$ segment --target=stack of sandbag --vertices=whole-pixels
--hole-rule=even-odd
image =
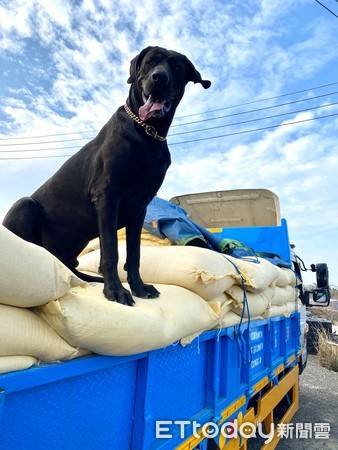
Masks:
[[[144,228],[142,228],[141,233],[141,246],[166,246],[171,245],[171,241],[167,238],[160,238]],[[86,254],[96,250],[100,250],[100,242],[99,238],[95,238],[88,243],[84,250],[80,253],[80,257]],[[126,230],[127,229],[123,228],[117,231],[118,239],[119,244],[126,246]]]
[[[10,370],[17,370],[31,366],[39,360],[44,361],[54,361],[71,359],[83,353],[70,345],[63,339],[41,319],[28,308],[44,304],[61,297],[68,292],[70,288],[83,285],[83,282],[70,271],[58,260],[44,249],[21,239],[1,225],[0,230],[0,269],[1,273],[0,294],[0,373]]]
[[[142,245],[140,272],[144,282],[154,284],[161,294],[157,299],[135,299],[135,306],[131,307],[108,301],[102,293],[103,285],[84,283],[51,254],[42,248],[22,240],[3,227],[0,227],[0,267],[2,274],[2,282],[0,286],[0,372],[28,367],[38,362],[60,361],[74,358],[90,352],[106,355],[127,355],[140,353],[170,345],[178,340],[185,345],[205,330],[217,327],[227,327],[243,321],[283,314],[288,315],[295,306],[295,279],[292,271],[278,268],[262,258],[248,261],[223,255],[213,251],[196,247],[157,245]],[[79,258],[79,270],[97,275],[100,257],[99,242],[95,241]],[[125,244],[119,246],[119,256],[118,272],[122,281],[126,281],[127,275],[123,268],[126,258]]]
[[[90,352],[106,355],[126,355],[140,353],[169,345],[187,336],[195,336],[219,323],[219,314],[196,293],[179,286],[161,284],[156,286],[161,293],[160,298],[147,300],[135,298],[135,307],[130,307],[107,301],[102,292],[103,284],[92,285],[84,283],[51,254],[44,249],[21,239],[3,227],[0,227],[0,267],[2,274],[2,282],[0,288],[0,372],[26,368],[38,362],[60,361],[74,358]]]
[[[227,289],[233,285],[240,276],[236,272],[234,265],[220,254],[213,251],[196,247],[184,246],[141,246],[140,275],[145,283],[154,283],[179,286],[196,294],[207,302],[209,306],[214,310],[221,320],[229,313],[232,301],[226,293]],[[98,274],[98,270],[100,258],[100,250],[95,250],[80,257],[78,269],[87,273]],[[126,261],[126,245],[119,245],[119,253],[118,274],[122,281],[127,282],[127,274],[123,267]]]
[[[233,264],[221,255],[215,252],[197,247],[173,246],[166,246],[162,247],[154,246],[141,246],[140,274],[145,283],[154,283],[175,285],[183,287],[197,294],[207,301],[211,300],[223,293],[234,284],[236,276],[236,272]],[[89,273],[98,274],[98,269],[100,262],[100,251],[96,250],[79,257],[79,262],[78,269]],[[126,260],[126,247],[122,244],[119,248],[119,254],[118,273],[121,280],[127,282],[127,274],[124,268]]]
[[[233,262],[238,268],[242,276],[242,280],[236,279],[234,285],[227,290],[227,294],[232,298],[233,304],[230,310],[239,316],[254,318],[260,317],[265,318],[273,317],[282,315],[286,316],[298,309],[299,304],[298,299],[298,291],[295,286],[296,284],[296,278],[294,273],[291,269],[279,267],[262,258],[256,258],[242,259],[225,256],[228,260]]]
[[[73,346],[87,349],[95,353],[106,355],[131,355],[165,347],[187,336],[196,335],[207,329],[212,327],[219,321],[219,317],[210,306],[196,294],[179,286],[154,284],[162,295],[154,299],[143,299],[134,297],[135,305],[131,307],[107,301],[102,292],[102,285],[96,284],[73,288],[60,299],[34,309],[36,313],[42,319],[65,340]]]
[[[295,277],[293,271],[289,269],[279,268],[263,258],[240,259],[201,248],[179,246],[161,247],[157,246],[151,247],[141,246],[140,274],[145,283],[161,283],[177,285],[196,293],[206,301],[221,318],[216,327],[226,327],[234,325],[242,321],[252,320],[281,315],[288,315],[295,309]],[[98,274],[98,269],[100,262],[100,251],[96,250],[79,257],[79,269],[89,273]],[[127,275],[124,269],[126,258],[126,245],[120,245],[118,270],[121,280],[126,281]]]

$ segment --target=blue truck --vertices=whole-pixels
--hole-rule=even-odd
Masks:
[[[165,348],[135,355],[114,357],[91,355],[67,362],[40,365],[29,369],[0,375],[0,450],[42,449],[51,448],[66,450],[83,449],[103,450],[198,449],[246,449],[254,439],[263,448],[275,449],[280,438],[278,424],[290,422],[298,407],[299,375],[306,363],[306,349],[304,308],[297,309],[287,317],[283,316],[243,322],[230,327],[206,331],[186,346],[176,343]],[[192,219],[221,236],[238,240],[259,251],[278,255],[291,266],[298,263],[291,251],[286,220],[281,218],[277,197],[268,190],[240,190],[199,194],[172,198],[171,202],[182,205]],[[329,294],[328,286],[321,285],[318,294],[314,294],[315,301]],[[298,278],[301,290],[300,272]]]

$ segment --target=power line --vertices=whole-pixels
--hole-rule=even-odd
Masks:
[[[314,100],[325,97],[329,95],[334,95],[338,94],[338,91],[334,91],[329,93],[311,97],[304,98],[288,102],[250,110],[244,111],[239,112],[202,120],[190,122],[187,122],[182,124],[172,125],[171,128],[177,127],[179,126],[188,125],[206,122],[237,116],[251,113],[260,112],[267,110],[279,108],[280,107],[289,106],[293,104]],[[89,138],[77,138],[71,139],[59,140],[36,142],[32,142],[10,143],[9,144],[3,143],[0,144],[0,147],[24,146],[31,145],[38,145],[56,143],[65,143],[67,142],[84,140],[93,139],[93,137]],[[235,125],[243,123],[247,123],[264,119],[259,118],[247,121],[231,124]],[[169,134],[169,136],[190,133],[190,131],[178,133],[173,134]],[[278,115],[274,116],[266,117],[267,118],[279,117]],[[285,114],[291,114],[295,112],[283,113]],[[313,108],[309,108],[309,110],[317,108],[315,107]],[[210,128],[206,128],[205,130],[212,129]],[[229,126],[228,124],[223,126]],[[214,128],[223,127],[221,126],[217,127]],[[331,103],[334,105],[335,103]]]
[[[330,103],[313,107],[291,111],[263,117],[227,124],[195,130],[185,131],[177,133],[171,133],[167,136],[169,137],[187,134],[207,131],[215,129],[246,124],[250,123],[257,122],[264,120],[272,119],[289,115],[293,114],[297,114],[337,105],[338,102]],[[0,150],[0,153],[26,152],[48,151],[78,148],[78,146],[69,146],[60,148],[59,147],[39,149],[35,148],[34,149],[12,150]]]
[[[241,125],[254,122],[280,117],[292,114],[296,114],[326,107],[333,106],[338,104],[338,102],[333,102],[335,103],[331,103],[314,107],[298,110],[290,112],[282,113],[255,119],[252,119],[244,121],[233,123],[223,125],[196,130],[187,131],[174,134],[169,134],[170,137],[184,134],[188,134],[192,133],[201,132],[207,131],[215,129],[228,127],[230,126]]]
[[[337,18],[338,18],[338,15],[337,15],[331,10],[326,6],[319,1],[320,0],[315,0],[315,1],[328,11]]]
[[[261,131],[298,124],[327,118],[331,117],[338,116],[338,113],[334,113],[332,114],[326,115],[318,117],[290,122],[258,128],[249,130],[244,130],[236,132],[221,135],[202,138],[187,141],[177,142],[171,143],[170,146],[197,142],[220,138],[233,136],[247,133],[251,133]],[[0,160],[16,160],[39,159],[48,158],[65,157],[69,157],[74,155],[54,155],[50,156],[24,157],[12,158],[8,157],[0,158]]]
[[[73,148],[79,149],[79,146],[68,146],[62,147],[58,146],[60,147],[42,148],[27,149],[9,150],[0,150],[0,153],[11,153],[33,152],[52,151],[56,150],[75,149]]]
[[[93,139],[91,138],[73,138],[75,139],[58,140],[39,142],[34,142],[16,143],[4,144],[0,144],[0,147],[5,146],[12,146],[31,145],[37,145],[55,143],[59,143],[75,141]]]
[[[308,122],[310,121],[322,119],[335,116],[338,116],[338,112],[333,114],[327,115],[309,119],[305,119],[297,121],[292,122],[288,122],[283,124],[274,125],[250,130],[245,130],[222,135],[214,136],[203,138],[192,140],[181,142],[170,143],[171,146],[176,145],[191,143],[195,142],[202,141],[219,138],[232,136],[266,130],[280,127],[285,126],[302,123]]]
[[[67,158],[72,156],[74,155],[49,155],[47,156],[41,156],[23,157],[19,157],[15,158],[7,157],[0,158],[0,162],[2,160],[13,160],[11,161],[18,160],[22,160],[35,159],[60,158],[65,157]]]
[[[94,129],[93,130],[81,131],[73,132],[69,132],[50,134],[46,135],[32,136],[20,137],[0,138],[0,141],[5,140],[10,140],[29,139],[35,139],[49,137],[67,135],[79,134],[92,133],[99,131]]]
[[[245,106],[256,103],[260,102],[273,100],[284,97],[294,95],[319,89],[331,86],[338,84],[338,82],[333,82],[331,83],[311,88],[301,90],[283,94],[276,96],[271,97],[252,101],[235,105],[233,105],[216,109],[208,111],[201,112],[187,115],[185,116],[180,116],[174,119],[180,119],[188,117],[192,117],[197,115],[201,115],[209,113],[238,107]]]
[[[291,92],[283,94],[276,96],[255,100],[248,102],[232,105],[225,107],[220,108],[197,113],[181,116],[175,117],[175,121],[176,120],[189,117],[193,117],[199,115],[207,114],[224,110],[235,108],[266,101],[274,100],[280,98],[298,94],[306,92],[313,91],[331,86],[338,84],[338,81],[326,84],[305,89]],[[76,134],[93,133],[99,130],[92,130],[82,131],[50,134],[44,135],[40,135],[21,137],[16,137],[0,138],[0,141],[20,140],[25,139],[35,139],[48,137],[68,135]],[[309,100],[317,98],[316,96],[309,98]],[[173,124],[172,127],[179,126],[182,124],[178,125]],[[256,111],[254,110],[248,110],[247,112]],[[322,95],[331,95],[330,93]],[[211,118],[206,120],[212,120]]]
[[[300,99],[285,103],[275,105],[267,106],[267,107],[250,110],[240,112],[222,116],[220,116],[213,118],[206,119],[198,121],[190,122],[185,123],[176,125],[172,125],[171,128],[179,126],[186,125],[194,124],[204,122],[225,118],[256,112],[260,112],[263,111],[280,107],[289,106],[293,104],[299,103],[325,97],[328,95],[333,95],[338,94],[338,90],[330,93],[317,96]]]

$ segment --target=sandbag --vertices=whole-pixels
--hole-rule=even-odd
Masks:
[[[37,358],[30,356],[26,356],[19,355],[15,356],[0,356],[0,374],[16,371],[27,369],[31,367],[38,362]]]
[[[220,320],[230,311],[233,303],[233,299],[228,295],[226,293],[222,293],[208,302],[208,304],[215,312],[220,318]]]
[[[77,277],[56,258],[53,255],[43,248],[28,242],[18,237],[3,226],[0,226],[0,271],[1,275],[0,292],[0,303],[20,307],[31,307],[43,304],[60,297],[66,293],[70,287],[83,284],[83,281]]]
[[[160,238],[144,228],[142,228],[141,235],[141,246],[167,246],[172,244],[170,240],[166,238]],[[95,238],[88,243],[84,250],[80,253],[79,257],[96,250],[100,250],[100,242],[99,238]],[[119,244],[126,245],[126,229],[122,228],[117,232]]]
[[[89,242],[79,255],[79,257],[86,254],[96,250],[99,250],[100,248],[100,241],[98,237]]]
[[[26,355],[33,356],[43,361],[53,361],[71,359],[78,355],[78,350],[72,347],[66,342],[40,318],[30,310],[21,308],[4,305],[0,305],[0,356],[9,356]]]
[[[293,302],[296,300],[296,296],[298,292],[295,288],[290,285],[283,287],[282,288],[277,286],[273,288],[273,295],[271,301],[271,305],[284,305],[289,302]]]
[[[227,255],[226,258],[230,261],[237,266],[243,276],[245,285],[249,291],[254,292],[259,292],[263,291],[277,279],[280,273],[279,268],[263,258],[258,257],[251,260],[237,258]],[[241,279],[236,276],[236,283],[241,285]]]
[[[267,288],[263,291],[259,293],[254,293],[246,291],[247,304],[244,303],[244,292],[240,286],[235,285],[228,289],[227,293],[233,298],[234,302],[230,310],[240,316],[247,317],[254,317],[262,315],[269,305],[273,296],[273,288]]]
[[[155,285],[162,295],[155,299],[142,299],[134,297],[135,305],[131,307],[108,301],[102,293],[102,285],[97,284],[72,289],[60,299],[35,309],[36,313],[41,317],[61,336],[73,346],[85,348],[95,353],[106,355],[127,355],[136,354],[167,346],[186,336],[201,332],[219,321],[219,317],[205,301],[192,292],[178,286],[162,285]]]
[[[290,271],[289,273],[290,277],[290,282],[289,284],[294,287],[297,285],[297,277],[295,272],[291,270]]]
[[[287,309],[290,314],[300,310],[302,306],[302,304],[300,300],[296,301],[287,303]]]
[[[274,305],[272,305],[261,315],[265,318],[269,318],[273,317],[282,316],[289,317],[290,315],[290,313],[286,304],[282,305],[278,305],[280,306]]]
[[[279,274],[273,284],[278,287],[284,287],[290,285],[295,286],[295,277],[294,273],[291,269],[278,267],[279,271]]]
[[[141,246],[168,246],[172,245],[171,241],[167,238],[161,238],[152,233],[146,229],[142,227],[141,236]],[[119,244],[123,244],[126,245],[126,230],[127,229],[123,228],[119,230],[118,231],[118,236]]]
[[[234,266],[223,255],[213,251],[196,247],[176,246],[150,247],[144,246],[141,249],[140,273],[144,282],[177,285],[188,289],[194,292],[207,301],[212,299],[224,292],[235,283],[236,274]],[[100,254],[98,250],[79,257],[79,264],[78,269],[87,272],[98,273]],[[126,259],[126,250],[125,246],[119,246],[119,259],[118,270],[119,276],[122,281],[127,281],[127,274],[123,267]]]
[[[244,323],[248,322],[248,318],[243,317],[241,321],[241,317],[233,311],[229,311],[224,317],[221,322],[214,327],[214,328],[218,329],[219,328],[227,328],[236,325],[240,323]],[[262,319],[261,315],[256,317],[250,317],[250,322]]]

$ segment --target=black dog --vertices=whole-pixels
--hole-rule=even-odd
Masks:
[[[126,105],[119,108],[95,138],[63,164],[59,170],[30,197],[22,198],[14,204],[4,219],[3,225],[24,239],[46,248],[82,279],[89,281],[102,279],[84,275],[76,270],[78,255],[93,237],[100,237],[101,254],[100,269],[104,279],[104,293],[107,299],[131,306],[134,302],[128,290],[124,289],[118,277],[117,269],[118,255],[117,229],[126,227],[127,247],[127,256],[125,268],[132,293],[141,298],[155,298],[160,294],[153,286],[144,284],[139,276],[140,236],[147,205],[157,192],[162,183],[171,161],[166,139],[168,130],[188,82],[201,83],[206,90],[212,84],[207,80],[202,80],[201,75],[184,55],[158,47],[148,47],[131,61],[130,74],[128,81],[131,85]]]

